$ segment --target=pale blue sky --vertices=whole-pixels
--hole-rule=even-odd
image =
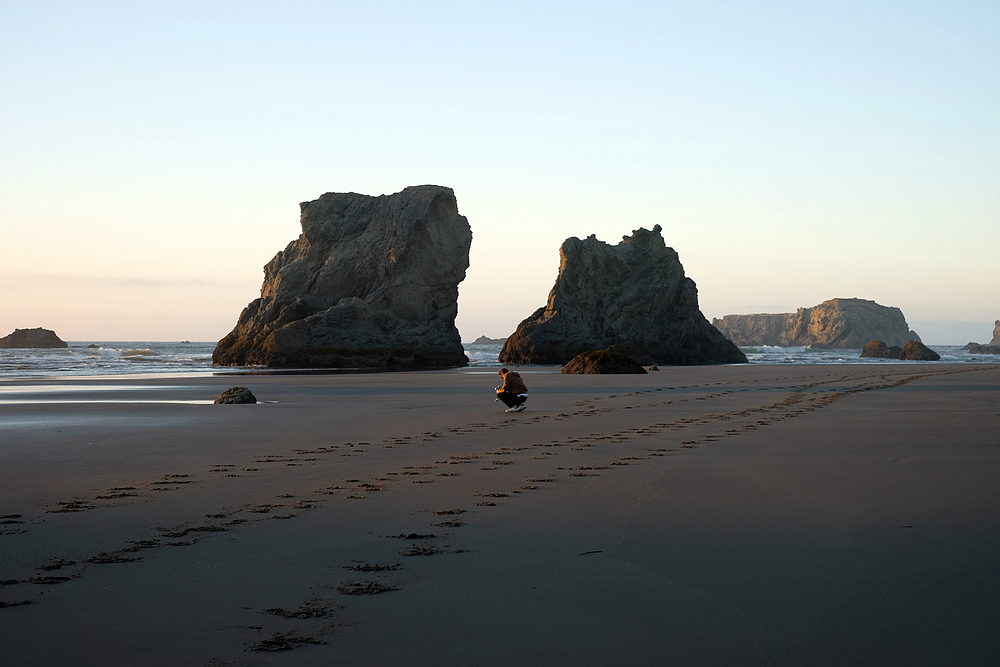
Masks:
[[[835,297],[859,297],[902,308],[909,322],[967,321],[938,343],[988,340],[1000,311],[996,256],[1000,236],[1000,4],[982,2],[804,3],[718,2],[596,3],[233,3],[0,2],[0,241],[4,250],[0,336],[18,327],[52,327],[65,339],[216,340],[230,331],[243,307],[259,293],[263,265],[299,233],[298,203],[332,190],[384,195],[421,182],[451,186],[473,229],[472,268],[461,287],[459,325],[464,338],[505,335],[544,301],[558,270],[557,248],[566,237],[595,235],[613,244],[636,228],[659,224],[699,288],[702,311],[710,318],[730,313],[789,311]]]

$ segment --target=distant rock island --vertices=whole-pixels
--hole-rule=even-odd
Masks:
[[[485,336],[481,336],[471,343],[471,345],[501,345],[506,342],[507,338],[497,338],[499,339],[490,338],[484,335]]]
[[[454,192],[448,187],[425,185],[408,187],[397,194],[373,197],[354,193],[326,193],[317,200],[300,204],[302,234],[267,264],[260,297],[247,305],[233,331],[218,343],[212,359],[216,365],[260,365],[278,367],[409,369],[464,366],[468,363],[456,325],[458,287],[468,268],[472,233],[467,219],[459,213]]]
[[[713,321],[714,326],[738,346],[748,346],[809,347],[833,349],[861,349],[870,341],[881,341],[890,347],[902,347],[911,340],[920,341],[919,335],[909,329],[900,308],[882,306],[870,300],[854,298],[834,298],[811,308],[800,308],[795,313],[731,315]]]
[[[59,338],[54,331],[42,328],[35,328],[31,329],[17,329],[12,333],[0,339],[0,348],[6,349],[27,348],[67,348],[68,344]]]
[[[695,282],[686,277],[676,251],[664,244],[660,225],[651,230],[639,229],[613,247],[592,235],[583,241],[573,236],[560,246],[560,269],[546,305],[524,320],[507,340],[499,356],[499,362],[509,364],[564,364],[583,352],[602,350],[614,344],[636,347],[635,361],[643,364],[652,363],[680,365],[730,363],[746,363],[746,356],[709,324],[699,309]]]

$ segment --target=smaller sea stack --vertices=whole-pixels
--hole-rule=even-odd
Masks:
[[[614,246],[601,241],[593,235],[583,240],[572,236],[560,246],[560,264],[558,276],[545,305],[520,323],[515,332],[506,341],[499,357],[500,364],[565,364],[579,354],[618,345],[634,347],[639,363],[677,365],[747,363],[745,355],[706,320],[699,308],[697,286],[685,274],[677,253],[665,245],[660,226],[656,224],[652,230],[638,229]]]

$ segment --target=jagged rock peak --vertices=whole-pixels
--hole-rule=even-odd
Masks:
[[[592,235],[583,240],[572,236],[560,246],[559,274],[544,306],[520,323],[514,334],[507,339],[499,358],[500,363],[519,364],[564,364],[583,352],[603,349],[615,344],[632,346],[640,351],[635,358],[638,363],[680,364],[745,363],[746,357],[710,325],[699,310],[695,283],[685,275],[677,253],[666,245],[661,235],[662,228],[657,224],[652,230],[638,229],[614,246],[601,241]]]
[[[910,330],[900,309],[880,305],[873,301],[856,298],[834,298],[811,308],[800,308],[794,313],[770,314],[729,315],[713,320],[713,324],[728,338],[740,346],[764,345],[786,347],[810,346],[817,348],[848,349],[861,349],[869,342],[875,340],[882,341],[889,347],[903,347],[910,340],[920,341],[919,335]]]
[[[993,337],[991,341],[988,345],[991,346],[1000,346],[1000,320],[995,320],[995,328],[993,333]]]
[[[25,348],[67,348],[68,344],[60,339],[54,331],[38,327],[30,329],[17,329],[7,336],[0,338],[0,348],[8,349]]]
[[[467,362],[455,322],[459,286],[468,267],[472,233],[467,219],[459,213],[454,191],[447,187],[425,185],[408,187],[398,193],[374,197],[353,193],[329,193],[300,205],[302,233],[265,266],[261,297],[247,305],[233,331],[219,342],[213,355],[214,364],[292,367],[386,368],[407,369],[464,366]]]

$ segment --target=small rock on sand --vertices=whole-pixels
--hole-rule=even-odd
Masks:
[[[257,403],[257,399],[249,389],[245,387],[231,387],[223,392],[214,402],[216,404],[253,404]]]

